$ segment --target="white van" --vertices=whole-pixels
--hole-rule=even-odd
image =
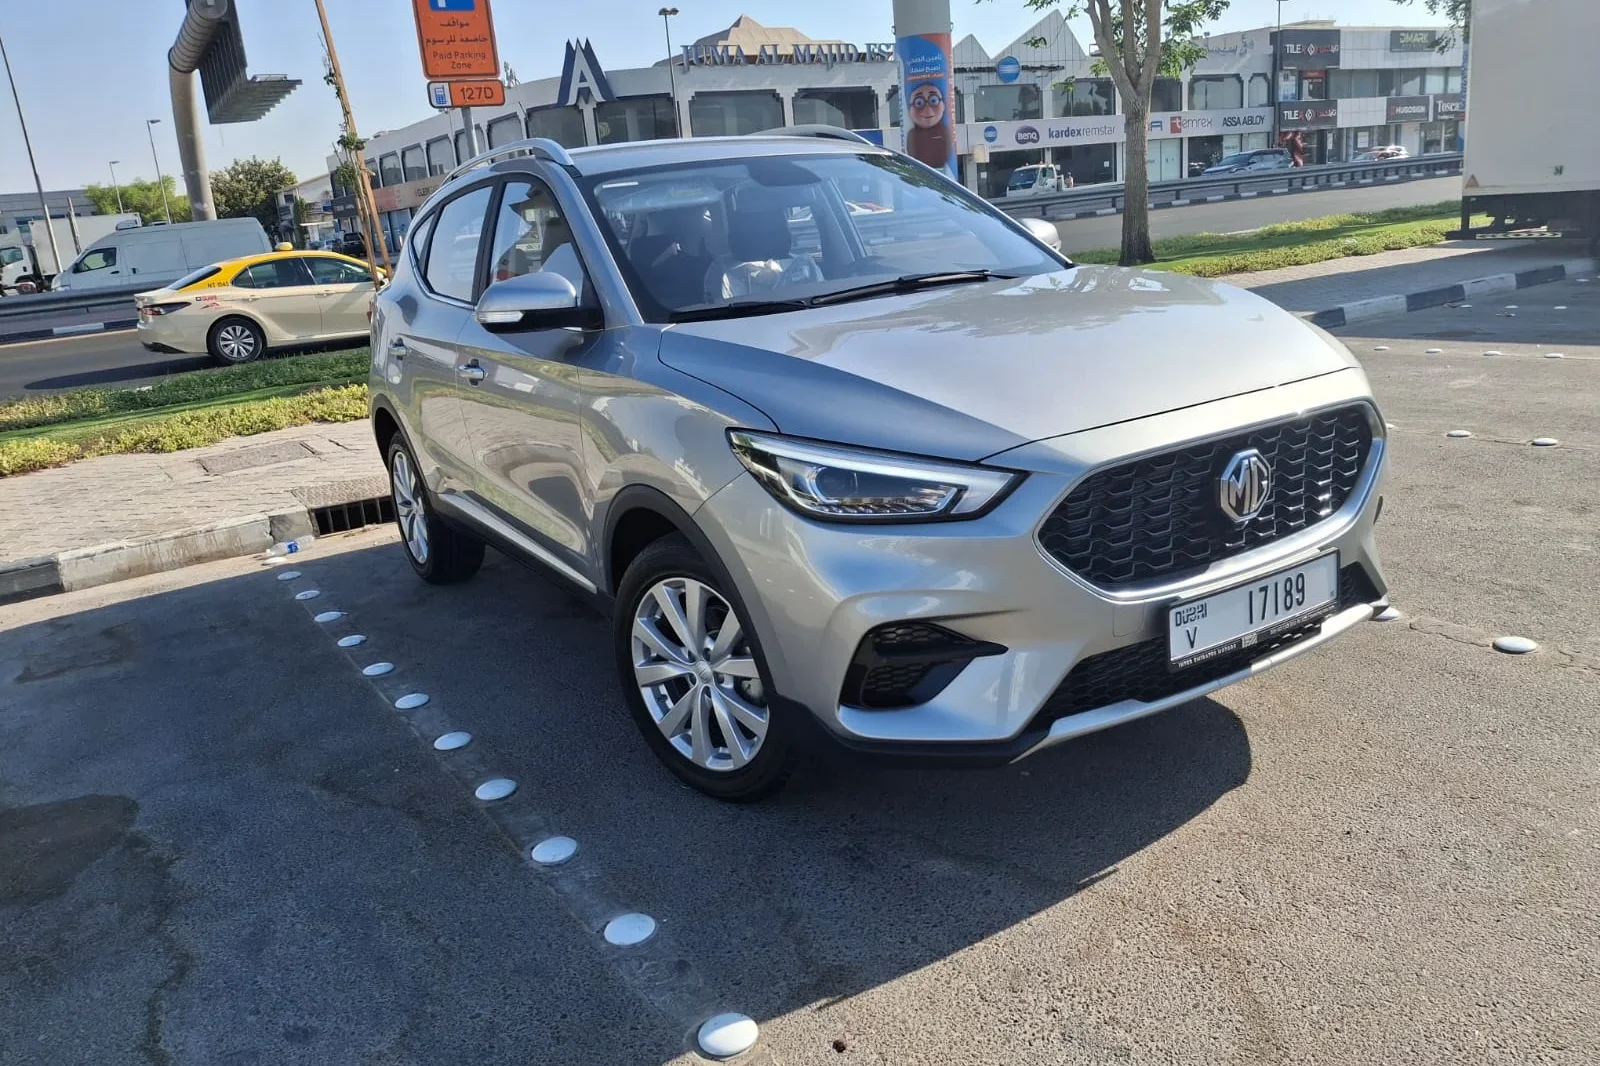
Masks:
[[[1056,193],[1064,189],[1064,177],[1054,164],[1020,166],[1013,171],[1007,183],[1005,194],[1006,198]]]
[[[79,291],[139,284],[156,289],[195,270],[217,262],[271,251],[273,247],[258,220],[251,217],[222,220],[150,226],[115,232],[93,242],[54,280],[53,289]]]

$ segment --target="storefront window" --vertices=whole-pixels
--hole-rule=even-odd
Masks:
[[[1190,110],[1223,110],[1243,107],[1243,83],[1238,75],[1208,75],[1193,77],[1190,82]]]
[[[526,115],[528,136],[548,138],[567,148],[586,146],[587,140],[582,113],[577,107],[546,107],[529,110]]]
[[[597,142],[602,144],[677,137],[678,133],[673,114],[672,99],[664,96],[622,98],[598,105],[595,111]]]
[[[1058,117],[1111,115],[1116,113],[1116,101],[1114,85],[1109,78],[1080,78],[1057,86],[1054,93],[1055,112]]]
[[[1323,100],[1328,98],[1327,89],[1328,83],[1325,71],[1304,71],[1301,77],[1301,98],[1305,100]]]
[[[727,92],[698,93],[690,100],[690,123],[692,136],[742,135],[785,126],[782,104],[777,94],[769,91],[735,91]]]
[[[971,121],[984,122],[1042,118],[1042,91],[1038,85],[1024,83],[1007,85],[985,85],[978,88],[974,104],[974,115]]]
[[[793,102],[794,119],[797,124],[825,124],[851,129],[871,129],[879,127],[876,92],[869,88],[846,89],[806,89],[798,91]]]
[[[382,187],[388,187],[403,184],[405,180],[398,153],[390,153],[380,157],[380,168]]]
[[[1262,74],[1252,74],[1249,79],[1247,97],[1247,106],[1253,107],[1268,106],[1270,102],[1270,79],[1268,75]]]
[[[1380,90],[1380,73],[1392,73],[1375,70],[1334,70],[1329,72],[1329,89],[1328,94],[1330,99],[1344,99],[1377,97],[1385,94]]]
[[[448,173],[456,164],[450,139],[446,137],[440,137],[428,143],[426,147],[428,170],[430,176],[438,176]]]
[[[404,149],[402,153],[402,163],[405,182],[427,177],[427,171],[423,149],[421,145],[414,145]]]
[[[1051,151],[1052,159],[1066,176],[1070,176],[1072,185],[1079,186],[1116,181],[1116,144],[1097,144],[1055,149]]]
[[[455,135],[456,154],[459,160],[464,163],[484,150],[486,142],[483,128],[475,125],[476,137],[476,151],[468,142],[466,130],[458,131]]]
[[[1421,124],[1421,150],[1424,155],[1443,152],[1453,152],[1458,150],[1459,123],[1455,120],[1441,120]]]
[[[488,148],[496,148],[524,139],[522,119],[514,113],[491,120],[487,126]]]
[[[1397,87],[1391,95],[1410,96],[1422,95],[1425,72],[1419,68],[1409,70],[1401,70],[1396,72]]]
[[[1182,112],[1183,87],[1181,80],[1173,78],[1159,78],[1155,80],[1152,93],[1151,108],[1152,113],[1165,112]]]

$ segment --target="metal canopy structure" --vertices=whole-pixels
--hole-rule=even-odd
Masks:
[[[241,32],[231,0],[192,0],[186,3],[187,11],[184,23],[168,58],[172,71],[185,74],[199,70],[209,119],[212,124],[228,124],[255,121],[266,114],[303,82],[282,75],[250,76]]]

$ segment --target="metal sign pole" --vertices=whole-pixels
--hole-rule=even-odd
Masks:
[[[487,150],[480,148],[477,142],[471,107],[460,107],[461,114],[468,147],[467,158],[459,161],[464,163],[480,154],[480,150]]]

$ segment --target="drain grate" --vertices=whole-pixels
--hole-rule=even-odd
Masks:
[[[392,498],[384,496],[313,508],[309,511],[318,536],[325,536],[394,522],[394,514]]]

